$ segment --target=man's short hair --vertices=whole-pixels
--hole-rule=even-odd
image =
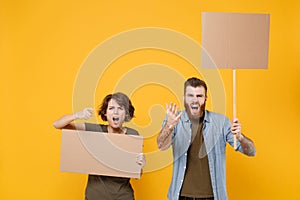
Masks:
[[[187,86],[198,87],[203,86],[205,90],[205,94],[207,94],[207,87],[206,83],[202,80],[198,78],[194,77],[187,79],[184,84],[184,93],[185,95]]]

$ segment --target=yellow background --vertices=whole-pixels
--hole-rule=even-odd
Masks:
[[[300,73],[299,49],[300,43],[300,1],[268,0],[264,1],[252,0],[205,0],[176,1],[172,0],[134,1],[36,1],[8,1],[0,0],[0,64],[1,68],[0,79],[1,96],[0,173],[0,199],[6,200],[29,199],[79,199],[83,199],[87,175],[71,173],[61,173],[59,169],[61,133],[52,127],[52,123],[61,115],[72,112],[72,98],[73,88],[80,66],[94,48],[109,37],[127,30],[146,27],[159,27],[171,29],[186,35],[200,43],[201,39],[201,12],[226,12],[269,13],[271,17],[270,28],[269,70],[243,70],[237,72],[237,88],[238,116],[243,126],[244,133],[254,140],[257,148],[257,157],[250,158],[234,152],[230,147],[227,151],[227,184],[229,199],[233,200],[274,199],[299,199],[300,173],[299,169],[300,155],[299,141],[300,85],[299,77]],[[99,82],[95,98],[95,108],[102,97],[113,90],[112,85],[131,67],[151,62],[165,64],[178,70],[185,78],[196,74],[185,61],[171,54],[164,52],[146,50],[132,53],[124,56],[112,63],[110,70],[111,78],[105,78]],[[171,177],[171,165],[143,174],[141,180],[132,180],[137,200],[165,199]],[[178,100],[163,88],[151,86],[146,86],[136,91],[131,97],[136,108],[136,118],[133,122],[141,126],[151,123],[148,113],[152,101],[159,102],[162,106],[170,100]],[[220,70],[226,93],[226,115],[232,117],[232,77],[231,70]],[[156,152],[155,136],[147,138],[144,152]],[[159,120],[165,116],[152,114]],[[182,83],[178,83],[178,87],[182,87]]]

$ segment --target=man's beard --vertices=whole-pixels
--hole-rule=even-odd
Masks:
[[[201,118],[204,114],[205,109],[206,105],[206,100],[201,106],[200,104],[200,109],[198,114],[200,115],[197,116],[193,115],[191,109],[192,109],[190,105],[185,102],[184,103],[185,109],[189,117],[189,118],[193,119],[197,119]],[[199,105],[198,103],[197,105]]]

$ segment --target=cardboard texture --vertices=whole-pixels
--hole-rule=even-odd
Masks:
[[[73,172],[78,173],[102,175],[133,178],[140,178],[141,168],[136,162],[136,158],[137,154],[142,153],[143,140],[142,136],[123,135],[117,134],[111,134],[99,132],[72,130],[62,129],[61,161],[60,168],[62,172]]]
[[[212,59],[217,68],[249,69],[267,69],[268,65],[269,32],[269,28],[270,18],[269,14],[252,14],[230,13],[206,12],[202,12],[202,46],[207,52],[202,52],[202,68],[211,68],[212,66],[207,59]],[[210,58],[206,57],[208,52]]]

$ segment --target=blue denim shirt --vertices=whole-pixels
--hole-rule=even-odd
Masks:
[[[233,133],[232,135],[230,129],[231,124],[229,120],[226,116],[206,110],[203,123],[203,129],[202,131],[208,157],[209,168],[213,192],[214,196],[214,200],[228,200],[226,189],[226,145],[227,141],[232,147],[234,143]],[[187,160],[187,152],[191,143],[191,123],[186,112],[182,111],[183,113],[178,124],[175,127],[173,133],[172,145],[173,149],[173,173],[168,195],[169,200],[178,200],[183,181],[184,178]],[[238,140],[236,150],[242,152],[242,148]],[[203,156],[200,148],[199,157]],[[166,123],[167,117],[164,122],[164,124]]]

